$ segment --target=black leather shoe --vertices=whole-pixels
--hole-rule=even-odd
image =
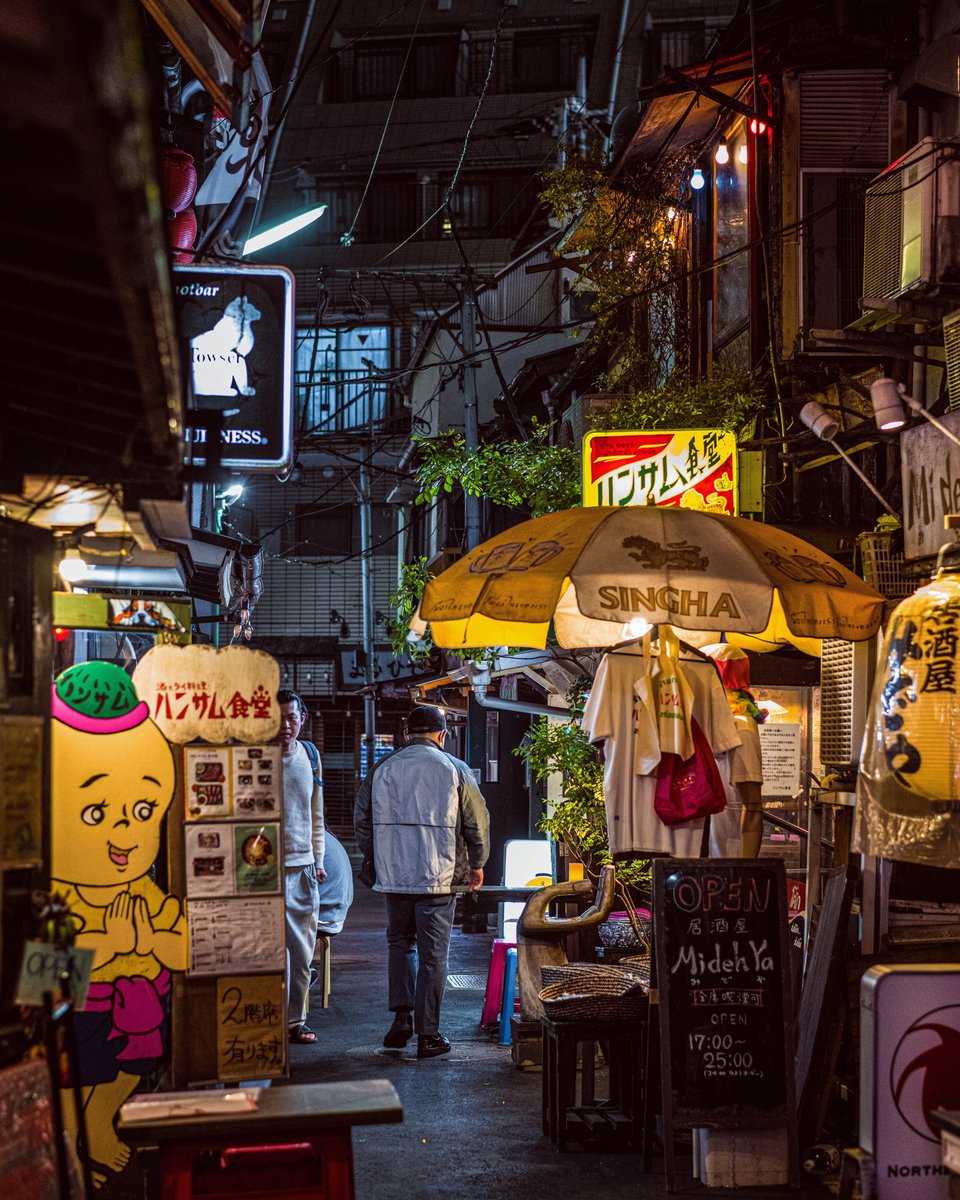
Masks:
[[[434,1035],[418,1035],[417,1058],[422,1059],[435,1057],[447,1053],[451,1050],[451,1044],[441,1033]]]
[[[413,1025],[412,1014],[405,1012],[397,1012],[390,1028],[383,1041],[384,1046],[390,1048],[401,1048],[406,1046],[413,1034]]]

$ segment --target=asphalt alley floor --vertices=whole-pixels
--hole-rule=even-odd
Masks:
[[[415,1038],[401,1051],[383,1049],[382,1040],[392,1018],[386,1007],[385,909],[381,897],[359,885],[343,932],[332,939],[332,986],[328,1009],[322,1009],[319,988],[314,989],[308,1023],[317,1033],[316,1045],[290,1045],[291,1084],[385,1078],[394,1084],[404,1109],[403,1124],[355,1128],[353,1137],[357,1200],[525,1200],[566,1195],[601,1200],[644,1200],[665,1195],[662,1158],[654,1157],[652,1174],[641,1174],[639,1155],[577,1148],[561,1154],[541,1130],[541,1072],[516,1069],[507,1048],[499,1046],[497,1033],[480,1028],[482,989],[447,986],[440,1027],[454,1045],[450,1054],[423,1062],[415,1058]],[[457,926],[452,936],[449,975],[486,977],[493,934],[465,934]],[[714,1192],[692,1183],[681,1195],[829,1197],[826,1188],[809,1188],[799,1193],[777,1188]]]

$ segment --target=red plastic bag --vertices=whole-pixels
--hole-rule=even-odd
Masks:
[[[684,761],[676,754],[664,753],[658,766],[654,806],[657,815],[664,824],[671,825],[699,818],[722,811],[726,805],[726,795],[713,752],[705,735],[697,722],[693,719],[691,723],[695,750],[694,755]]]

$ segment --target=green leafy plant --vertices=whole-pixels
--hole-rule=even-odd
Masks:
[[[716,428],[739,433],[759,414],[764,400],[764,383],[762,379],[723,367],[716,367],[709,377],[694,380],[679,370],[660,386],[617,395],[591,418],[591,429],[600,430],[678,428]],[[619,390],[616,381],[607,381],[612,390]]]
[[[434,439],[418,438],[419,462],[417,477],[421,489],[416,503],[433,502],[442,492],[450,493],[459,487],[466,493],[484,497],[504,507],[527,510],[533,517],[579,505],[579,449],[549,445],[549,427],[536,423],[529,439],[481,445],[468,451],[463,435],[450,430]]]
[[[562,776],[562,797],[545,811],[539,822],[542,831],[565,845],[572,856],[583,863],[587,874],[596,878],[601,867],[613,861],[609,850],[603,787],[604,769],[595,749],[588,741],[575,715],[571,720],[560,722],[544,717],[535,722],[514,752],[526,762],[535,779],[543,780],[556,771]],[[616,863],[617,881],[629,912],[635,905],[630,888],[648,891],[650,883],[649,861],[644,858]]]
[[[594,320],[590,343],[592,351],[611,365],[598,378],[597,389],[630,391],[658,385],[684,363],[687,322],[683,282],[683,245],[690,218],[681,198],[687,163],[684,157],[660,158],[612,176],[602,144],[597,143],[583,156],[570,155],[561,169],[544,173],[541,200],[567,232],[560,245],[565,254],[578,253],[576,291],[588,296]]]
[[[401,565],[398,586],[389,599],[389,603],[396,612],[396,618],[386,620],[386,629],[394,655],[398,658],[406,654],[415,662],[420,663],[428,660],[435,648],[429,628],[421,639],[410,641],[409,622],[413,617],[422,596],[425,585],[432,576],[427,568],[427,559],[422,556]]]
[[[393,653],[398,658],[407,653],[416,664],[426,662],[436,649],[429,626],[421,639],[411,641],[409,626],[422,597],[425,586],[433,576],[428,569],[426,558],[422,556],[400,566],[400,580],[396,589],[389,598],[390,605],[395,609],[396,617],[385,622]],[[480,668],[490,664],[499,654],[516,652],[517,648],[501,647],[460,648],[456,651],[457,657]]]

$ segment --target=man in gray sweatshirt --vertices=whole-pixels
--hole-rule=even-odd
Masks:
[[[439,1030],[439,1016],[445,984],[456,892],[477,890],[483,883],[483,868],[489,853],[489,819],[486,805],[468,765],[443,751],[447,725],[441,708],[420,705],[410,713],[406,721],[410,740],[402,749],[382,760],[366,775],[355,800],[354,821],[358,847],[365,859],[373,854],[376,876],[375,889],[386,894],[389,1008],[394,1014],[394,1021],[384,1040],[385,1047],[403,1048],[416,1031],[418,1059],[432,1058],[450,1051],[450,1043]]]
[[[311,966],[316,946],[319,905],[318,883],[324,880],[324,831],[322,779],[318,763],[316,778],[306,751],[297,738],[308,714],[302,699],[296,692],[281,689],[278,693],[281,717],[277,740],[280,744],[283,784],[283,821],[285,864],[285,932],[288,986],[288,1032],[291,1043],[314,1044],[317,1035],[305,1025]]]

